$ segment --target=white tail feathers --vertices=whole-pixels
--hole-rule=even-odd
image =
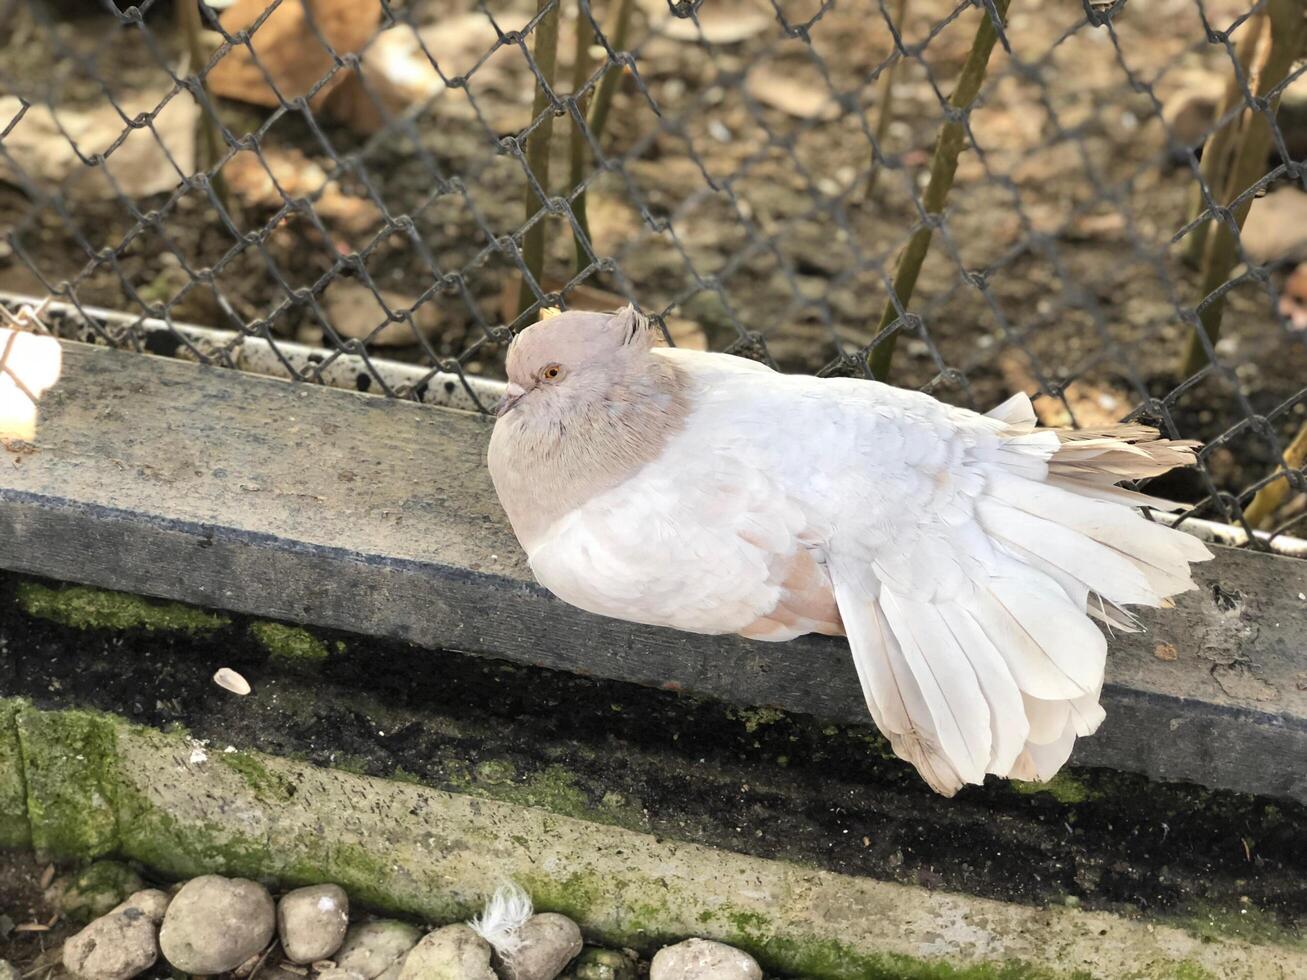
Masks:
[[[533,903],[527,892],[519,886],[511,882],[498,887],[488,900],[482,912],[467,924],[492,947],[502,960],[509,961],[522,947],[521,929],[533,914]]]
[[[999,441],[971,463],[984,470],[985,488],[974,501],[974,516],[988,544],[956,559],[969,581],[943,598],[910,594],[902,579],[833,555],[829,571],[869,708],[897,754],[913,764],[934,789],[946,795],[991,773],[1024,780],[1048,781],[1069,758],[1076,738],[1093,733],[1105,717],[1099,702],[1106,660],[1106,639],[1089,617],[1100,619],[1111,630],[1133,631],[1140,627],[1123,605],[1167,606],[1170,596],[1194,588],[1188,565],[1212,557],[1204,545],[1192,536],[1146,519],[1137,507],[1172,508],[1167,502],[1115,486],[1120,481],[1151,477],[1194,461],[1194,443],[1159,439],[1157,431],[1133,424],[1085,433],[1040,429],[1028,398],[1020,394],[991,412],[986,423]]]

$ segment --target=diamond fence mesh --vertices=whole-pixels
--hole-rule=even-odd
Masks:
[[[41,322],[66,337],[229,365],[262,364],[267,373],[486,410],[509,338],[548,307],[611,309],[630,301],[652,315],[673,343],[755,356],[784,370],[884,377],[984,411],[1017,389],[1033,393],[1043,422],[1093,427],[1131,417],[1204,442],[1199,469],[1153,482],[1197,515],[1281,534],[1307,520],[1307,348],[1307,32],[1302,0],[1165,0],[1104,3],[1064,0],[496,0],[146,0],[134,6],[73,0],[0,0],[0,299],[11,313],[46,299]]]

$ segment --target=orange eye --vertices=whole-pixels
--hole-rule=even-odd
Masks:
[[[540,376],[541,380],[552,383],[560,380],[563,375],[563,368],[557,364],[551,364],[542,369]]]

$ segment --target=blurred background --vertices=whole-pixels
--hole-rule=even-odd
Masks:
[[[134,6],[82,0],[0,0],[0,303],[12,310],[50,298],[43,323],[65,337],[230,365],[257,339],[266,372],[387,395],[485,408],[509,338],[547,307],[611,309],[630,301],[656,317],[672,343],[759,357],[786,371],[879,376],[985,411],[1017,389],[1032,393],[1045,424],[1094,426],[1133,416],[1206,443],[1201,470],[1158,480],[1152,491],[1193,504],[1192,514],[1284,534],[1306,519],[1307,315],[1307,33],[1299,0],[1080,0],[680,0],[453,2],[449,0],[146,0]]]

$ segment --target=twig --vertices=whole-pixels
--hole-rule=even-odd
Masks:
[[[1247,114],[1246,110],[1235,116],[1209,137],[1204,147],[1200,170],[1200,183],[1193,191],[1190,210],[1190,221],[1198,219],[1205,208],[1203,189],[1204,184],[1215,195],[1225,188],[1232,159],[1232,142],[1244,124]],[[1237,69],[1232,73],[1215,116],[1216,121],[1224,119],[1243,101],[1244,85],[1253,85],[1252,69],[1266,23],[1265,11],[1259,11],[1250,17],[1241,34],[1236,49]],[[1183,258],[1187,264],[1197,267],[1202,260],[1210,221],[1205,221],[1193,229]]]
[[[1252,529],[1267,529],[1271,519],[1283,503],[1291,488],[1288,478],[1282,477],[1268,483],[1259,489],[1243,512],[1244,519]],[[1306,421],[1284,453],[1283,462],[1285,470],[1300,470],[1307,462],[1307,423]]]
[[[205,109],[204,101],[213,106],[201,73],[205,64],[201,33],[202,26],[198,0],[180,0],[179,14],[188,52],[188,72],[196,76],[197,83],[204,98],[200,99],[201,131],[203,151],[202,169],[208,174],[211,185],[224,210],[230,210],[228,192],[224,178],[220,172],[213,172],[221,156],[221,141],[216,120]]]
[[[892,115],[893,97],[895,74],[901,59],[896,59],[885,70],[880,79],[877,92],[878,112],[875,134],[877,147],[883,147]],[[875,152],[873,152],[864,196],[868,199],[873,197],[880,171]],[[898,0],[894,15],[898,30],[902,34],[908,8],[908,0]]]
[[[590,106],[587,123],[594,141],[598,144],[603,134],[617,87],[624,74],[624,66],[611,66],[600,79]],[[612,50],[620,52],[625,48],[631,20],[632,0],[618,0],[609,43]],[[588,240],[590,237],[587,212],[587,192],[583,190],[574,198],[573,211]],[[573,161],[573,186],[579,184],[583,165],[574,154]],[[579,148],[579,155],[583,160],[584,146],[579,132],[574,134],[574,152]],[[584,261],[582,248],[577,244],[577,272],[581,271],[588,262]]]
[[[1201,296],[1210,298],[1200,314],[1202,334],[1196,330],[1190,335],[1180,369],[1182,379],[1191,376],[1207,364],[1207,352],[1202,333],[1214,347],[1220,335],[1225,296],[1212,294],[1225,284],[1237,258],[1237,233],[1242,229],[1252,202],[1251,194],[1233,209],[1232,216],[1237,231],[1221,221],[1207,237],[1203,262]],[[1264,98],[1284,80],[1300,50],[1304,33],[1301,0],[1268,0],[1266,11],[1270,24],[1271,47],[1256,87],[1257,97]],[[1263,176],[1272,141],[1271,124],[1266,112],[1256,111],[1242,130],[1234,161],[1221,200],[1234,201]],[[1278,104],[1268,111],[1273,116]]]
[[[927,215],[934,216],[942,212],[953,183],[959,156],[967,138],[963,120],[946,120],[938,136],[931,163],[930,179],[923,198],[923,205]],[[982,10],[982,18],[956,87],[949,100],[950,107],[963,118],[978,94],[986,75],[989,58],[997,38],[995,26],[988,10]],[[927,223],[914,233],[900,259],[893,284],[893,295],[887,300],[876,332],[878,336],[898,317],[894,297],[906,311],[931,242],[933,228]],[[897,337],[895,333],[884,338],[870,353],[869,366],[874,378],[883,381],[888,375]],[[994,9],[1000,19],[1005,19],[1010,0],[994,0]]]
[[[560,0],[537,0],[537,13],[542,15],[536,26],[533,47],[533,56],[543,83],[536,89],[533,105],[533,118],[544,117],[528,139],[527,166],[544,194],[548,195],[550,151],[554,117],[551,98],[556,66]],[[523,257],[530,275],[523,277],[519,293],[518,316],[522,315],[535,301],[531,283],[540,279],[544,262],[546,219],[542,217],[526,231],[523,244]],[[537,209],[536,194],[528,179],[525,198],[525,220],[530,223]],[[541,198],[540,205],[547,203]]]
[[[586,0],[579,0],[576,22],[576,32],[572,81],[573,98],[577,100],[576,111],[580,121],[574,118],[571,133],[569,186],[575,188],[580,185],[584,177],[585,155],[585,137],[584,130],[587,105],[578,98],[578,94],[586,82],[590,68],[589,48],[592,32],[587,29],[589,4]],[[582,238],[587,242],[591,242],[591,237],[583,194],[577,196],[573,206],[573,213],[581,235],[574,235],[576,271],[578,275],[589,264]]]

